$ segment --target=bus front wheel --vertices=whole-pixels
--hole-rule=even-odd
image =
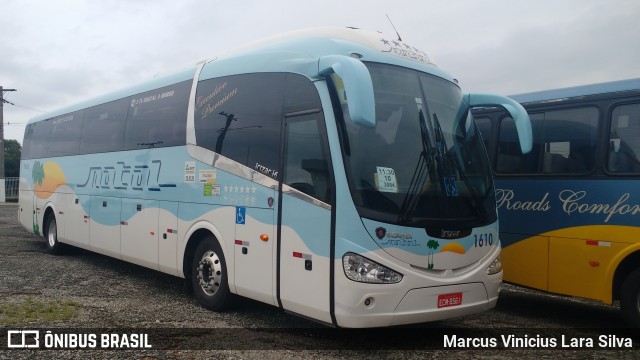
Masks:
[[[640,327],[640,269],[637,269],[627,276],[622,285],[622,289],[620,303],[624,318],[631,326]]]
[[[195,250],[191,267],[191,279],[194,295],[198,303],[203,307],[213,311],[223,311],[228,305],[231,300],[231,295],[228,285],[228,276],[225,259],[219,243],[212,237],[208,237],[199,243]]]
[[[54,215],[49,215],[46,220],[45,231],[45,236],[46,244],[48,252],[54,255],[58,255],[62,253],[64,245],[58,241],[57,232],[57,224],[56,219]]]

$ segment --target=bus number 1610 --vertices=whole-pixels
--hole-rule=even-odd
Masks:
[[[492,246],[493,244],[493,234],[491,233],[486,233],[482,234],[475,234],[474,237],[474,247]]]

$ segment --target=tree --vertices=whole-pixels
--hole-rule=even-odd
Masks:
[[[427,246],[429,250],[428,259],[428,269],[433,269],[434,265],[433,260],[433,253],[440,245],[438,241],[432,239],[427,242]]]
[[[42,186],[43,181],[45,176],[43,164],[40,163],[40,161],[35,161],[33,165],[32,174],[32,178],[34,182],[34,186]]]
[[[16,140],[8,139],[4,141],[5,171],[5,177],[19,177],[20,168],[21,148],[20,143]]]

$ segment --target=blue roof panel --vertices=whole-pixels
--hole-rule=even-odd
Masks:
[[[515,95],[508,96],[512,99],[523,104],[548,101],[571,98],[577,98],[591,95],[629,91],[640,91],[640,78],[593,84],[566,88],[549,90]]]

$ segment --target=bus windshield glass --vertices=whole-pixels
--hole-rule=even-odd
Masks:
[[[376,110],[376,127],[367,128],[353,124],[348,120],[348,111],[343,111],[345,120],[343,124],[343,147],[351,192],[361,216],[386,223],[417,227],[440,226],[482,226],[496,221],[495,198],[489,164],[481,137],[459,87],[455,84],[440,78],[413,70],[388,65],[367,63],[373,81]],[[340,80],[334,82],[340,95]],[[341,99],[344,109],[348,104],[348,99]]]

